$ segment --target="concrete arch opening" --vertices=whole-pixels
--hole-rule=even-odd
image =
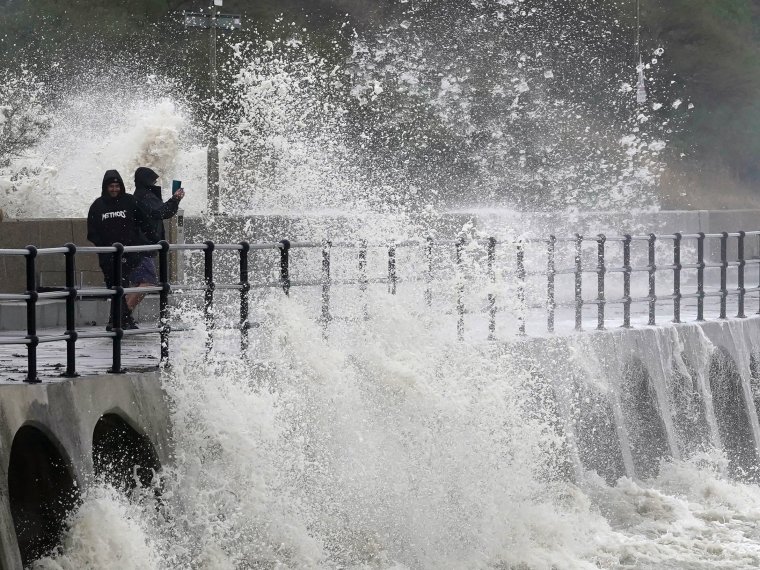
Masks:
[[[666,430],[658,404],[657,396],[650,375],[643,362],[635,357],[624,366],[621,399],[623,416],[628,434],[636,474],[643,478],[655,476],[659,469],[660,460],[670,454],[670,450]]]
[[[93,432],[93,464],[95,475],[103,478],[113,486],[126,492],[130,491],[139,485],[143,487],[150,487],[155,475],[161,467],[158,457],[150,440],[131,426],[118,414],[110,413],[102,416],[98,421]]]
[[[580,383],[575,390],[571,420],[579,455],[584,468],[594,471],[612,485],[621,477],[626,475],[626,471],[612,405],[608,393],[602,392],[590,385]]]
[[[8,473],[9,503],[24,568],[36,559],[50,552],[60,541],[66,517],[78,500],[78,489],[73,478],[70,463],[42,430],[30,425],[25,425],[18,430],[12,443]]]
[[[729,472],[732,476],[742,479],[756,480],[758,475],[758,460],[741,377],[736,364],[727,351],[721,347],[717,347],[711,358],[709,368],[709,380],[715,416],[721,441],[729,462]]]

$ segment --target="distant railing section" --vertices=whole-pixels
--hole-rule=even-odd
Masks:
[[[466,310],[463,274],[465,247],[473,245],[484,250],[484,263],[477,277],[493,286],[487,294],[485,313],[488,320],[488,340],[495,340],[498,308],[495,288],[497,281],[496,264],[498,247],[513,248],[514,299],[519,335],[526,334],[526,299],[527,277],[538,276],[545,280],[545,306],[537,308],[545,311],[546,331],[554,333],[557,308],[574,306],[576,331],[583,331],[583,308],[596,305],[597,330],[603,330],[607,319],[606,308],[614,303],[622,306],[622,327],[631,327],[631,306],[636,303],[648,305],[648,325],[656,325],[656,305],[658,301],[672,301],[673,322],[680,323],[684,299],[696,299],[696,321],[704,320],[705,298],[718,297],[720,319],[727,319],[727,298],[737,296],[737,318],[744,318],[747,294],[760,292],[760,272],[757,286],[746,287],[746,266],[760,264],[760,259],[745,259],[745,241],[751,237],[760,240],[760,231],[655,235],[587,236],[556,237],[503,241],[495,239],[417,240],[370,246],[365,242],[290,242],[218,244],[210,241],[199,244],[170,244],[165,241],[146,246],[79,247],[73,244],[55,248],[0,249],[0,256],[24,256],[26,261],[26,292],[19,294],[0,294],[0,301],[26,301],[26,335],[22,337],[0,337],[0,344],[14,344],[27,346],[27,382],[38,383],[37,348],[42,343],[65,342],[67,346],[65,377],[76,377],[76,342],[85,338],[112,338],[112,373],[122,373],[122,339],[131,335],[159,334],[161,366],[168,363],[170,331],[168,300],[173,288],[169,280],[169,252],[203,252],[203,282],[195,287],[182,285],[183,291],[202,291],[207,353],[213,350],[215,323],[214,301],[217,290],[239,291],[239,312],[240,348],[245,354],[249,345],[250,290],[255,287],[280,287],[287,296],[293,287],[320,287],[321,302],[320,321],[325,328],[333,318],[331,311],[331,288],[336,285],[357,285],[360,294],[364,295],[363,319],[370,318],[365,295],[370,284],[386,284],[390,294],[395,295],[402,282],[420,282],[424,284],[423,299],[427,306],[432,306],[435,275],[434,248],[451,248],[453,262],[458,339],[464,339]],[[106,288],[76,288],[75,283],[75,259],[78,254],[112,254],[114,287]],[[158,327],[123,330],[121,307],[125,296],[132,293],[159,295]],[[124,253],[158,252],[158,285],[150,287],[122,287],[122,258]],[[76,303],[82,299],[110,298],[111,328],[105,331],[75,330]],[[60,299],[66,302],[66,330],[61,334],[40,336],[37,331],[37,302],[45,299]],[[61,290],[39,291],[35,281],[37,257],[46,255],[65,255],[65,286]],[[256,250],[275,250],[279,252],[279,275],[277,280],[250,283],[249,255]],[[291,280],[291,251],[298,248],[321,250],[321,266],[317,279]],[[217,283],[215,277],[215,254],[223,251],[238,252],[239,277],[236,283]],[[340,279],[331,276],[332,252],[335,248],[356,250],[356,278]],[[422,253],[422,266],[403,279],[398,274],[398,250],[414,247]],[[368,272],[369,247],[385,249],[387,258],[387,275],[371,277]],[[526,267],[527,246],[538,246],[545,257],[545,266],[539,271],[527,272]],[[573,276],[572,302],[557,301],[557,277]],[[632,297],[631,278],[636,272],[648,276],[647,295]],[[614,298],[607,298],[608,275],[622,274],[622,294]],[[572,266],[558,266],[557,249],[562,244],[568,245],[574,253]],[[664,295],[657,292],[657,272],[672,272],[672,288]],[[720,261],[706,261],[705,240],[720,240]],[[583,299],[584,277],[587,273],[596,275],[596,298]],[[632,245],[638,242],[646,243],[646,265],[632,263]],[[682,291],[682,272],[686,270],[696,271],[696,290],[686,293]],[[672,260],[657,266],[657,245],[663,243],[672,244]],[[704,271],[711,268],[720,269],[719,288],[707,290]],[[694,242],[697,258],[691,263],[682,263],[684,243]],[[589,243],[596,244],[596,264],[584,263],[584,249]],[[612,242],[618,244],[622,264],[609,264],[609,249]],[[736,288],[729,289],[727,275],[730,268],[737,268]],[[729,240],[735,240],[736,258],[728,260]]]

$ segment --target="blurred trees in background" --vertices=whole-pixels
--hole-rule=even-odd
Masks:
[[[664,180],[674,186],[703,186],[706,193],[718,183],[745,191],[741,196],[760,199],[760,166],[757,159],[760,151],[760,4],[755,0],[641,0],[641,51],[646,64],[657,47],[665,49],[648,88],[669,104],[679,98],[695,106],[683,124],[674,129],[670,140],[671,160]],[[34,72],[52,86],[86,67],[138,60],[159,71],[174,71],[180,86],[199,101],[206,96],[208,35],[184,29],[176,13],[182,10],[200,10],[212,2],[185,0],[0,0],[0,69],[23,64],[35,66]],[[353,29],[368,30],[384,26],[391,16],[409,7],[409,3],[391,0],[225,0],[223,12],[244,14],[244,28],[235,39],[260,41],[286,32],[290,23],[306,29],[317,51],[322,44],[326,58],[350,57],[349,39]],[[606,25],[620,49],[610,54],[599,72],[617,76],[628,67],[634,75],[636,0],[516,0],[526,7],[551,5],[557,14],[563,11],[579,26],[577,33],[591,43]],[[455,10],[458,1],[465,11],[471,0],[429,0],[429,4],[449,3]]]

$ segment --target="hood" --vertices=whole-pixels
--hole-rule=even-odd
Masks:
[[[154,186],[156,181],[158,178],[158,174],[150,168],[144,167],[138,167],[134,174],[135,189],[146,188],[150,188]]]
[[[107,192],[106,188],[108,184],[114,181],[117,181],[120,187],[121,191],[119,196],[122,196],[126,193],[125,186],[121,177],[117,170],[109,170],[105,172],[102,184],[102,196],[105,197],[110,198]]]

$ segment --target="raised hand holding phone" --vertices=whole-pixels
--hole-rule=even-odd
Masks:
[[[172,180],[172,198],[178,201],[184,197],[185,193],[184,189],[182,187],[182,182],[178,180]]]

